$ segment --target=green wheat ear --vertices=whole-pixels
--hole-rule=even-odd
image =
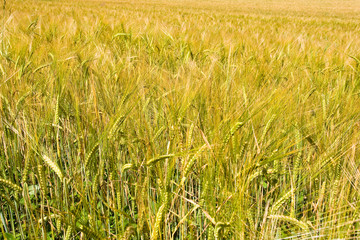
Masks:
[[[121,171],[124,172],[127,170],[132,169],[135,167],[134,164],[130,163],[126,163],[128,164],[124,164]]]
[[[27,181],[28,174],[30,167],[30,154],[27,154],[24,161],[25,161],[24,165],[24,169],[22,173],[22,178],[21,182],[24,183]]]
[[[166,154],[168,155],[163,155],[149,160],[146,164],[147,166],[151,166],[160,161],[163,160],[174,157],[176,155],[174,154]]]
[[[0,185],[4,185],[3,186],[8,188],[14,191],[18,192],[22,192],[22,188],[19,186],[15,184],[8,180],[4,179],[1,179],[0,177]]]
[[[69,225],[66,231],[65,235],[64,240],[70,240],[70,238],[72,234],[72,230],[73,230],[72,226]]]
[[[186,181],[187,177],[194,165],[196,161],[200,156],[203,151],[208,147],[206,146],[208,145],[204,144],[187,163],[184,170],[182,179],[180,185],[184,185],[185,181]]]
[[[233,137],[237,130],[238,130],[245,124],[242,122],[236,122],[232,128],[231,128],[229,132],[224,138],[222,142],[221,152],[223,152],[226,146],[229,142],[231,137]]]
[[[61,233],[61,228],[62,224],[61,223],[61,219],[58,217],[56,220],[55,227],[56,225],[56,229],[58,233]]]
[[[208,227],[207,232],[207,239],[210,240],[215,240],[214,227],[214,226],[210,224]]]
[[[9,197],[4,194],[0,193],[0,198],[2,198],[8,205],[9,206],[14,210],[16,210],[14,203],[14,201],[12,201]]]
[[[125,240],[132,239],[130,238],[136,234],[136,228],[134,226],[130,225],[128,227],[127,225],[125,232],[124,231],[122,238],[121,236],[121,240]]]
[[[94,154],[96,150],[99,146],[99,142],[95,143],[91,150],[85,159],[85,164],[84,162],[85,168],[88,168],[89,163],[90,165],[90,160],[91,158]]]
[[[88,238],[93,239],[102,239],[102,237],[97,232],[93,230],[89,227],[83,224],[79,223],[77,225],[77,229],[84,233]]]
[[[58,94],[56,101],[55,109],[54,120],[53,122],[54,126],[58,126],[59,124],[59,107],[60,101],[60,97]]]
[[[165,214],[167,210],[169,201],[170,199],[168,191],[167,193],[166,191],[164,199],[156,215],[155,224],[153,232],[151,238],[151,240],[157,240],[161,238],[161,234],[162,232],[161,227],[163,220]]]
[[[285,194],[275,202],[271,208],[270,213],[273,214],[277,212],[277,211],[285,201],[289,199],[292,195],[295,189],[293,188]]]
[[[40,189],[42,192],[45,197],[47,194],[47,189],[45,175],[44,169],[42,165],[38,165],[38,171],[39,177]]]
[[[270,119],[265,126],[265,127],[262,134],[260,139],[260,143],[263,144],[265,137],[270,128],[272,124],[275,119],[276,115],[274,114],[273,114]]]
[[[283,221],[288,222],[298,227],[307,232],[309,231],[309,226],[307,224],[292,217],[281,215],[271,215],[267,217],[270,219],[275,219]]]
[[[216,240],[223,239],[223,236],[221,236],[221,230],[225,228],[230,226],[230,224],[228,223],[221,222],[217,222],[215,226],[214,235]]]
[[[53,162],[50,158],[45,155],[42,155],[42,158],[45,163],[52,169],[61,180],[63,180],[63,175],[60,169],[55,162]]]

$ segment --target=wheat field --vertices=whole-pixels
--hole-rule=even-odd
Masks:
[[[146,1],[124,0],[6,0],[1,10],[0,63],[0,239],[149,239],[153,240],[188,239],[240,239],[360,239],[360,131],[360,2],[355,0],[222,0],[152,0]]]

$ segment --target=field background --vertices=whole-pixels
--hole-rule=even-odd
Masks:
[[[0,239],[286,239],[358,239],[360,235],[360,195],[359,148],[360,132],[360,1],[283,1],[258,0],[250,1],[150,1],[103,1],[97,0],[61,1],[7,0],[5,8],[1,13],[0,62]]]

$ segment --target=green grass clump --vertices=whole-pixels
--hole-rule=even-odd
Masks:
[[[214,1],[116,1],[85,0],[73,1],[8,0],[2,15],[0,54],[0,239],[288,239],[355,239],[359,237],[359,205],[360,75],[359,3],[352,0],[344,2],[336,0]]]

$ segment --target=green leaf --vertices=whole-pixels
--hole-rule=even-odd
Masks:
[[[5,240],[16,240],[16,239],[13,234],[8,233],[4,233]]]

